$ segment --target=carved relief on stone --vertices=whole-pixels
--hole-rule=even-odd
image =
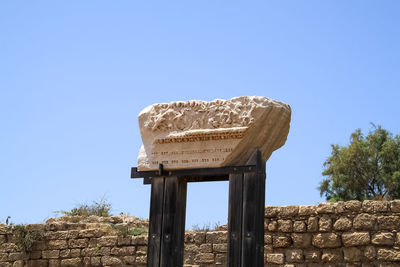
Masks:
[[[245,164],[248,159],[255,149],[260,149],[265,160],[269,158],[272,152],[282,146],[285,142],[288,134],[291,112],[290,105],[264,97],[254,97],[243,96],[225,100],[218,99],[210,102],[193,100],[185,102],[180,101],[171,103],[153,104],[139,113],[139,125],[143,144],[138,155],[138,170],[154,170],[158,169],[159,164],[163,164],[165,169],[202,168]]]

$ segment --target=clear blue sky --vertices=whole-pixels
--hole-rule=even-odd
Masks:
[[[142,180],[130,180],[130,168],[136,165],[137,154],[141,144],[137,120],[138,112],[152,103],[194,99],[209,100],[245,95],[260,95],[286,102],[292,106],[291,130],[285,146],[273,154],[267,165],[266,205],[315,204],[322,201],[316,188],[322,178],[323,163],[330,153],[330,143],[346,145],[351,132],[360,127],[365,133],[371,129],[370,122],[381,125],[393,133],[400,133],[399,112],[400,86],[400,2],[396,0],[374,1],[277,1],[225,1],[219,0],[159,1],[0,1],[0,222],[10,215],[14,223],[40,222],[54,215],[52,211],[72,209],[78,203],[95,201],[105,194],[113,205],[115,214],[123,212],[144,218],[148,217],[150,187],[142,185]],[[197,224],[227,222],[228,182],[190,184],[188,190],[187,227]]]

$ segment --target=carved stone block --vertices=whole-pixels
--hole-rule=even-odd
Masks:
[[[291,114],[291,108],[287,104],[264,97],[254,97],[243,96],[225,100],[218,99],[210,102],[192,100],[194,101],[164,103],[150,105],[139,113],[139,125],[143,144],[138,155],[138,170],[157,170],[160,163],[167,169],[206,168],[245,164],[256,148],[261,151],[264,160],[268,159],[273,151],[284,145],[288,134]]]

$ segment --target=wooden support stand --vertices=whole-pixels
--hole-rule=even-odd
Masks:
[[[131,178],[144,178],[144,184],[151,184],[151,192],[150,215],[147,267],[183,267],[183,259],[185,226],[187,182],[218,181],[229,181],[228,242],[228,257],[227,261],[229,267],[264,267],[264,226],[265,192],[265,163],[262,159],[260,151],[256,151],[249,160],[246,166],[232,166],[217,168],[187,169],[164,171],[161,164],[159,171],[140,171],[132,167]]]

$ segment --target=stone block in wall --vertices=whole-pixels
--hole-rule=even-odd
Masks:
[[[317,232],[318,230],[319,225],[318,224],[318,218],[316,217],[309,217],[307,223],[307,231],[310,232]]]
[[[315,215],[317,214],[316,207],[317,206],[311,205],[302,205],[298,207],[300,208],[299,209],[298,214],[300,216],[308,216]]]
[[[81,255],[81,249],[77,248],[78,249],[71,249],[70,252],[70,256],[74,258],[76,257],[80,257]]]
[[[49,240],[48,243],[48,249],[52,250],[53,249],[64,249],[68,248],[68,245],[67,240]]]
[[[30,267],[48,267],[48,261],[46,260],[30,260],[27,262],[27,266]]]
[[[362,206],[362,202],[357,200],[350,200],[352,201],[348,201],[344,202],[344,207],[346,211],[351,212],[359,212]]]
[[[211,264],[214,263],[214,254],[212,253],[200,253],[196,255],[195,260],[196,263],[204,264],[207,263]]]
[[[211,232],[207,232],[206,235],[206,242],[209,243],[214,243],[212,244],[221,243],[227,243],[227,238],[228,232],[226,231],[213,231]]]
[[[117,257],[109,256],[103,256],[102,258],[101,256],[101,261],[103,265],[112,266],[119,266],[123,265],[123,263],[121,259]]]
[[[356,230],[373,230],[375,227],[375,223],[376,219],[375,215],[371,215],[366,213],[363,213],[356,216],[353,221],[353,225]]]
[[[265,236],[264,234],[264,244],[272,244],[272,236],[270,234],[266,234]]]
[[[400,230],[400,217],[398,216],[378,216],[377,221],[378,229],[381,230],[391,230],[389,231],[396,230]]]
[[[395,234],[390,232],[381,232],[383,233],[378,233],[373,235],[371,240],[372,244],[379,245],[387,245],[392,246],[395,242]]]
[[[390,202],[390,208],[393,213],[400,213],[400,200],[394,200]]]
[[[185,244],[184,249],[185,253],[195,253],[199,251],[199,246],[198,246],[194,244]]]
[[[104,231],[103,231],[99,229],[85,229],[78,232],[78,238],[87,238],[100,237],[104,235],[105,234]]]
[[[222,265],[226,266],[227,260],[227,255],[225,254],[216,254],[215,257],[215,265]]]
[[[131,245],[132,238],[129,236],[124,237],[120,236],[119,238],[118,236],[117,242],[118,246],[122,246]]]
[[[311,246],[312,240],[312,234],[308,233],[292,233],[291,236],[293,242],[293,246],[296,248],[307,248]]]
[[[60,250],[60,258],[69,258],[70,256],[70,249],[62,249],[64,250]],[[87,249],[83,249],[86,250],[90,248],[85,248]],[[87,256],[89,255],[85,255],[83,256]]]
[[[216,253],[227,253],[228,249],[227,243],[222,243],[224,244],[213,244],[212,249],[213,252]]]
[[[78,267],[82,266],[82,259],[80,258],[72,258],[68,259],[62,259],[61,262],[61,267]]]
[[[307,262],[319,262],[321,257],[321,251],[317,250],[316,250],[309,249],[304,251],[304,257]]]
[[[367,260],[371,261],[375,260],[376,256],[376,250],[374,246],[366,246],[368,247],[364,247],[363,256],[364,254],[364,256]]]
[[[68,238],[68,231],[62,231],[52,232],[48,231],[44,233],[44,238],[47,240],[59,240],[64,239],[64,240]]]
[[[278,229],[280,232],[289,233],[287,232],[292,232],[293,230],[293,225],[291,220],[278,220]]]
[[[0,245],[4,243],[6,243],[6,235],[0,235]]]
[[[88,246],[89,242],[90,241],[86,238],[81,238],[83,239],[70,239],[68,242],[68,247],[71,248],[84,248]]]
[[[319,233],[321,234],[317,234],[313,235],[312,243],[315,247],[322,248],[336,248],[341,246],[341,243],[340,238],[337,234],[333,233]]]
[[[323,202],[325,203],[319,203],[317,207],[317,213],[320,214],[334,214],[335,212],[335,208],[337,204],[335,203]]]
[[[147,245],[148,241],[148,237],[146,236],[132,236],[132,240],[131,244],[134,245]]]
[[[299,211],[299,206],[282,206],[284,207],[280,207],[280,212],[279,210],[278,216],[281,218],[293,218],[297,216]]]
[[[147,256],[145,255],[141,256],[136,256],[136,257],[135,261],[136,265],[140,266],[141,265],[146,265],[147,261]]]
[[[123,262],[128,265],[134,265],[135,263],[135,256],[124,256],[123,258]]]
[[[344,260],[347,261],[353,262],[357,262],[361,261],[362,255],[362,251],[360,248],[356,247],[346,247],[348,248],[343,248],[343,252]]]
[[[41,251],[31,251],[29,254],[29,259],[40,259],[41,257],[41,253],[42,255]]]
[[[319,231],[322,232],[326,232],[331,231],[332,227],[332,221],[330,217],[323,215],[319,220]]]
[[[147,246],[137,246],[136,249],[136,255],[140,256],[148,254],[147,253]]]
[[[199,248],[200,253],[211,253],[212,251],[212,245],[214,244],[208,243],[204,244],[201,244]]]
[[[18,261],[14,261],[14,264],[13,262],[12,267],[24,267],[24,261],[20,260],[16,260]],[[49,267],[51,267],[50,264]]]
[[[355,232],[351,233],[346,233],[342,234],[342,240],[345,247],[359,246],[368,245],[370,244],[370,234],[367,232]]]
[[[270,223],[269,221],[268,228],[267,230],[273,232],[278,230],[278,225],[277,221],[271,221]]]
[[[50,261],[49,259],[49,263],[48,267],[60,267],[61,265],[61,260],[55,259],[51,259]]]
[[[0,262],[5,261],[9,260],[8,259],[8,253],[6,253],[0,252]]]
[[[121,256],[125,256],[134,255],[136,251],[136,248],[133,246],[127,246],[123,247],[115,247],[111,248],[111,255]]]
[[[286,262],[293,263],[300,263],[304,261],[304,257],[303,252],[301,249],[289,249],[285,251],[285,256]]]
[[[337,263],[338,262],[343,260],[343,257],[341,249],[324,249],[321,256],[321,260],[326,263],[331,262]]]
[[[43,251],[42,252],[42,258],[45,259],[55,259],[59,258],[59,250],[45,250]]]
[[[280,211],[280,207],[270,206],[266,206],[265,209],[265,218],[276,218],[278,215]]]
[[[20,250],[16,244],[12,243],[5,243],[1,245],[0,246],[0,251],[5,252],[16,252]]]
[[[365,212],[371,213],[386,212],[389,210],[388,203],[387,201],[380,201],[366,200],[362,202],[362,210]]]
[[[283,264],[284,262],[284,254],[282,253],[270,253],[266,254],[266,260],[264,260],[268,263],[277,264]]]
[[[377,258],[378,260],[387,261],[400,261],[400,250],[393,249],[379,248],[377,254]]]
[[[26,260],[29,259],[29,255],[27,253],[21,252],[11,252],[10,254],[9,252],[8,259],[10,261]]]
[[[333,226],[333,229],[336,231],[346,231],[351,229],[352,225],[352,220],[346,217],[340,217],[340,218],[336,220]]]
[[[98,238],[98,245],[104,247],[102,246],[110,247],[115,246],[117,245],[118,237],[116,236],[105,236]]]
[[[273,247],[276,248],[282,248],[289,247],[291,244],[291,238],[289,236],[285,235],[273,235]]]
[[[305,222],[303,221],[295,221],[293,224],[293,231],[298,233],[305,232],[306,232],[307,228]]]

